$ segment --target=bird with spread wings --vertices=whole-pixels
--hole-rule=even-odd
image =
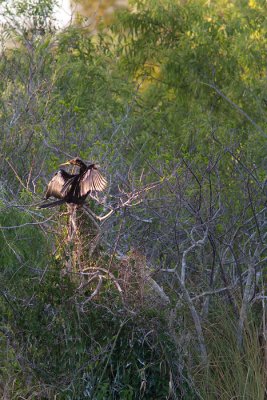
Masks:
[[[73,165],[79,167],[79,174],[70,174],[62,169],[56,172],[48,185],[45,197],[46,200],[51,197],[53,197],[60,199],[54,202],[41,205],[40,208],[47,208],[56,206],[64,203],[81,205],[85,202],[86,198],[90,193],[103,191],[107,185],[107,181],[99,171],[97,164],[90,164],[87,166],[81,159],[77,157],[66,162],[60,165]]]

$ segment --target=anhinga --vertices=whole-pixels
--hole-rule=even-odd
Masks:
[[[44,208],[53,207],[64,203],[82,205],[85,201],[89,193],[96,191],[103,191],[107,185],[107,181],[100,173],[96,164],[91,164],[87,166],[80,158],[75,158],[60,165],[71,165],[78,166],[80,169],[78,174],[68,174],[65,170],[61,169],[55,173],[48,185],[45,197],[47,199],[52,196],[58,199],[57,201],[41,205],[40,208]]]

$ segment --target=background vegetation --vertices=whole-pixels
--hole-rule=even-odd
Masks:
[[[267,238],[266,221],[266,104],[266,47],[267,41],[265,0],[212,1],[136,0],[115,15],[109,25],[94,27],[84,21],[61,30],[55,28],[52,0],[0,1],[1,12],[4,16],[1,32],[0,87],[0,210],[1,261],[0,308],[0,392],[3,399],[206,399],[266,399],[267,342],[266,283]],[[71,241],[67,240],[66,208],[38,210],[46,184],[59,164],[77,155],[86,160],[99,161],[110,186],[99,202],[89,200],[90,210],[104,218],[100,222],[86,214],[79,214],[80,233]]]

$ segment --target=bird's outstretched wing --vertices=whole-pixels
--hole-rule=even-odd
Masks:
[[[92,191],[103,191],[107,185],[107,181],[101,174],[95,164],[91,164],[83,175],[81,176],[80,181],[80,193],[82,197]]]
[[[70,174],[69,174],[65,171],[61,169],[62,170],[57,171],[51,180],[48,184],[46,195],[46,199],[47,199],[52,196],[59,199],[61,199],[65,196],[62,193],[62,189],[66,183],[67,182],[74,176]]]

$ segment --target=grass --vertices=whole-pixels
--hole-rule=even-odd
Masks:
[[[209,366],[204,370],[197,370],[195,376],[201,394],[205,400],[227,400],[231,399],[248,400],[264,400],[265,392],[264,376],[263,357],[262,350],[259,339],[259,332],[254,322],[248,323],[244,332],[243,345],[241,349],[238,347],[236,337],[236,324],[232,315],[227,312],[226,306],[219,304],[212,321],[206,327],[205,333],[209,356]]]

